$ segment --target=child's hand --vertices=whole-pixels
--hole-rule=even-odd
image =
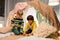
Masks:
[[[30,33],[29,36],[32,36],[33,34],[34,33]]]

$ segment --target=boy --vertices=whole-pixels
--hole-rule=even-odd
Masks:
[[[27,18],[28,22],[24,28],[24,33],[29,34],[33,34],[33,33],[37,26],[32,15],[29,15]]]
[[[13,29],[12,30],[16,35],[23,34],[23,28],[24,24],[22,16],[23,16],[23,11],[22,10],[18,10],[16,14],[11,22]]]

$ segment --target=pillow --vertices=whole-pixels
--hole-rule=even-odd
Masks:
[[[56,28],[44,22],[41,22],[39,27],[37,27],[33,34],[34,34],[34,36],[42,37],[46,37],[50,35],[52,33],[56,32],[58,30]]]
[[[6,33],[11,31],[12,29],[12,27],[3,27],[1,28],[0,29],[0,33]]]

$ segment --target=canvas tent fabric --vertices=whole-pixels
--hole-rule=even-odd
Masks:
[[[59,22],[55,13],[55,12],[52,7],[49,6],[45,4],[40,1],[38,1],[34,0],[36,1],[24,2],[20,2],[15,5],[19,5],[17,6],[15,6],[13,10],[9,12],[9,14],[7,20],[6,27],[11,27],[11,20],[14,16],[17,11],[18,10],[24,10],[28,8],[28,6],[32,6],[38,10],[39,10],[40,13],[44,16],[50,21],[51,21],[53,26],[56,27],[54,26],[58,27]],[[7,39],[11,40],[15,40],[23,36],[18,35],[20,36],[14,35],[10,35],[12,36],[5,37],[0,39],[1,40],[7,40]],[[21,7],[21,5],[22,3],[23,5],[22,6],[24,7]],[[19,6],[19,7],[18,8],[18,6]],[[17,7],[17,10],[16,9]],[[6,31],[6,30],[5,29],[5,31]]]
[[[53,8],[41,2],[42,1],[20,2],[20,3],[18,3],[16,5],[19,5],[15,7],[15,9],[13,9],[13,11],[9,13],[8,18],[7,18],[7,24],[6,25],[9,27],[10,26],[10,22],[9,21],[11,21],[12,18],[13,18],[14,13],[17,11],[16,8],[18,8],[18,10],[20,9],[20,10],[24,10],[29,7],[28,7],[29,5],[32,6],[41,12],[42,15],[44,15],[48,20],[51,21],[53,26],[58,27],[59,21],[58,20],[54,10],[53,10]],[[22,9],[21,4],[23,4],[24,7]],[[18,7],[18,6],[20,6]],[[25,6],[24,5],[25,5]],[[21,8],[21,9],[20,8]],[[13,14],[13,15],[12,15]],[[11,15],[12,15],[12,16]]]
[[[54,27],[43,21],[44,22],[41,22],[39,27],[37,27],[33,34],[34,34],[34,36],[40,37],[44,38],[50,36],[50,34],[53,34],[58,30]],[[44,24],[44,25],[43,26],[43,24]],[[53,35],[53,36],[54,36],[55,35]],[[52,38],[53,38],[53,37],[52,36]]]
[[[28,10],[29,6],[33,7],[40,12],[39,13],[38,15],[41,14],[45,17],[44,20],[47,19],[48,23],[51,23],[51,25],[57,28],[58,28],[59,22],[55,12],[53,8],[45,4],[40,1],[38,1],[34,0],[36,1],[25,2],[21,2],[17,3],[12,11],[11,10],[8,16],[6,25],[7,27],[11,27],[11,21],[15,14],[18,10],[23,10],[23,13],[27,8]],[[23,6],[23,7],[22,8],[22,6]],[[39,21],[39,23],[40,23],[40,22]]]

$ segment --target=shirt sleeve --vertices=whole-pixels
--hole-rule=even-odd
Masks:
[[[33,26],[32,33],[34,33],[34,32],[37,27],[37,25],[34,21]]]
[[[24,34],[28,29],[29,27],[28,22],[25,27],[23,28]]]

